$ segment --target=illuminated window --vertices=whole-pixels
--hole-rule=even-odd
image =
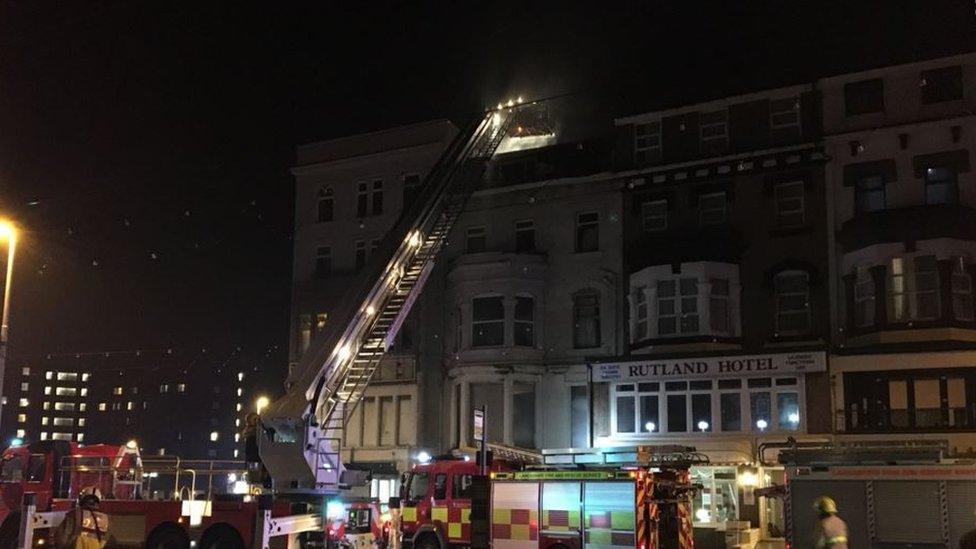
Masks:
[[[177,384],[177,392],[182,393],[184,393],[186,389],[186,384],[184,383],[181,383]]]
[[[87,407],[86,403],[82,403],[80,404],[79,405],[79,411],[84,412],[86,411]]]
[[[235,427],[240,427],[240,419],[238,418],[236,419],[235,420]]]
[[[50,418],[48,417],[42,417],[41,425],[48,425],[50,420]]]
[[[26,398],[20,398],[19,401],[19,406],[22,407],[27,407],[29,404],[29,400]]]
[[[134,404],[132,401],[128,401],[126,407],[127,410],[129,411],[133,410],[134,406]]]
[[[49,386],[46,386],[44,389],[44,394],[46,395],[50,395],[52,390],[53,389]]]
[[[16,437],[18,438],[22,438],[26,436],[26,433],[24,429],[18,429],[16,432]]]
[[[159,448],[158,452],[156,453],[160,456],[161,456],[165,455],[166,449],[164,448]]]
[[[239,387],[237,390],[237,396],[242,396],[242,388]]]
[[[239,372],[237,377],[238,379],[238,381],[242,381],[244,378],[244,374],[243,372]]]
[[[74,418],[56,417],[53,420],[53,425],[59,427],[69,427],[74,426]]]
[[[56,380],[61,381],[77,381],[78,378],[78,374],[73,372],[58,372]]]
[[[238,458],[239,456],[239,450],[235,449],[233,452],[233,456],[234,458]]]
[[[72,402],[56,402],[54,408],[57,411],[72,411],[72,412],[76,410],[76,404]]]
[[[236,407],[236,411],[240,412],[242,409],[242,405],[241,403],[237,403]]]
[[[123,393],[123,389],[121,386],[117,386],[113,388],[113,395],[122,395]]]
[[[48,371],[46,372],[45,373],[45,379],[50,380],[53,378],[53,373],[52,371]]]
[[[88,389],[86,388],[82,388],[80,391],[80,396],[84,397],[87,396],[88,392]]]
[[[26,414],[18,414],[18,422],[21,423],[25,423],[27,419],[27,418]]]
[[[48,438],[48,433],[46,432],[41,432],[40,435],[40,440],[47,440]]]
[[[168,393],[169,391],[169,385],[167,384],[161,384],[159,388],[159,392],[162,394],[163,393]]]
[[[84,427],[85,425],[86,419],[84,418],[79,418],[77,421],[78,426],[80,427]]]
[[[27,392],[29,388],[29,384],[25,382],[24,382],[20,384],[21,391]]]
[[[70,441],[72,437],[71,433],[57,432],[53,432],[50,439],[55,440]]]
[[[78,433],[76,439],[79,442],[83,442],[84,438],[84,434],[82,433]]]
[[[58,396],[75,396],[78,394],[78,390],[73,387],[57,387],[54,393]]]
[[[235,432],[234,438],[235,442],[239,442],[240,440],[240,434],[236,433]]]
[[[218,441],[219,437],[219,433],[216,431],[214,431],[210,433],[210,441],[214,442]]]
[[[50,402],[44,402],[43,405],[43,410],[49,410],[50,408]]]
[[[107,407],[106,403],[104,402],[100,402],[98,405],[98,410],[101,411],[106,411]]]
[[[22,375],[27,376],[31,375],[30,374],[30,368],[28,367],[23,367],[22,370]]]
[[[90,377],[90,373],[83,373],[82,376],[82,380],[83,382],[87,382],[88,381]]]

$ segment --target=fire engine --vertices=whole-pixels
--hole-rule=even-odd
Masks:
[[[648,446],[584,450],[542,450],[537,459],[525,460],[524,455],[491,460],[487,479],[481,475],[482,466],[474,461],[448,457],[417,465],[405,475],[401,490],[400,532],[403,545],[421,549],[446,549],[452,546],[490,546],[507,549],[579,549],[586,548],[689,549],[693,546],[691,502],[695,487],[690,481],[690,466],[708,462],[706,457],[685,446]],[[486,536],[476,543],[479,501],[483,502],[481,523]]]
[[[781,450],[779,460],[785,467],[788,481],[778,494],[785,499],[787,511],[787,539],[795,548],[811,543],[815,536],[818,518],[813,509],[813,503],[819,496],[828,496],[836,501],[840,516],[849,526],[849,547],[960,547],[960,540],[968,534],[970,540],[976,533],[976,461],[969,459],[946,459],[943,444],[926,444],[922,442],[872,442],[825,445],[798,446]]]
[[[381,360],[411,310],[470,195],[479,184],[487,166],[523,108],[531,105],[518,99],[489,110],[459,133],[426,177],[416,203],[405,211],[375,254],[359,283],[349,288],[344,303],[336,309],[335,318],[302,357],[285,382],[286,396],[264,408],[255,436],[262,466],[269,473],[274,491],[257,496],[237,495],[220,499],[205,491],[203,499],[191,489],[188,497],[177,493],[163,501],[143,499],[106,499],[100,509],[109,514],[115,539],[135,545],[183,549],[191,547],[268,548],[274,539],[293,545],[308,535],[327,537],[327,502],[335,500],[341,490],[366,481],[365,473],[346,469],[340,458],[345,419],[359,402]],[[57,453],[31,445],[26,452],[49,455],[47,484],[24,480],[16,540],[9,534],[2,542],[28,547],[46,537],[75,502],[72,498],[59,499],[56,495],[60,474],[81,474],[80,467],[56,468]],[[82,457],[82,447],[70,446],[63,454]],[[19,493],[11,489],[8,499],[15,507]],[[176,465],[173,474],[195,474]],[[146,463],[132,474],[146,475]],[[103,473],[111,473],[111,463]]]

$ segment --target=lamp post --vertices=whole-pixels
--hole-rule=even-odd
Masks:
[[[0,238],[6,238],[8,245],[7,263],[4,289],[2,319],[0,319],[0,416],[2,416],[2,398],[9,330],[9,315],[13,267],[16,247],[17,233],[16,227],[10,221],[0,220]]]

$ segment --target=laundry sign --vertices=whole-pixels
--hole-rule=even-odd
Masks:
[[[635,381],[690,378],[735,377],[751,377],[759,375],[774,375],[826,371],[826,357],[824,352],[797,352],[754,355],[717,356],[696,358],[655,359],[597,363],[593,363],[593,380],[598,382],[613,381]]]

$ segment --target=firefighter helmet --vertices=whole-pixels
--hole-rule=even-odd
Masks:
[[[79,494],[79,505],[82,507],[88,507],[97,506],[100,502],[101,498],[101,494],[97,487],[91,486],[81,490]]]
[[[836,502],[831,498],[827,496],[821,496],[814,502],[814,509],[823,514],[835,514],[838,512]]]

